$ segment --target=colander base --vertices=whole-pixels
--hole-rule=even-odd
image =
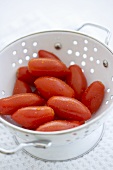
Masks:
[[[105,125],[104,124],[99,127],[99,128],[94,131],[89,135],[83,138],[67,144],[62,146],[52,146],[48,148],[44,149],[42,149],[34,147],[29,147],[25,149],[23,149],[24,152],[37,159],[41,159],[45,161],[64,161],[72,159],[76,159],[83,156],[88,153],[96,147],[101,140],[103,136],[105,127]],[[15,135],[14,139],[17,145],[22,142],[26,142],[24,140],[16,136]]]

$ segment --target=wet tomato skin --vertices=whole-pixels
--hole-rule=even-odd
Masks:
[[[82,103],[76,99],[68,97],[56,96],[51,97],[47,102],[47,105],[51,107],[54,111],[57,116],[62,119],[69,120],[84,121],[85,121],[91,118],[91,114],[88,108]]]
[[[13,92],[13,96],[14,94],[27,93],[31,93],[32,91],[29,85],[26,83],[18,79],[16,79],[16,81],[14,85]]]
[[[34,83],[38,91],[40,92],[41,96],[42,96],[46,99],[48,99],[53,96],[61,96],[74,97],[75,95],[75,93],[73,89],[67,84],[63,81],[57,78],[53,77],[41,77],[37,79],[36,80]]]
[[[31,106],[43,105],[45,101],[44,100],[44,99],[37,95],[32,93],[20,93],[22,94],[17,94],[7,97],[0,99],[0,114],[3,115],[13,114],[14,112],[20,108],[24,107]]]
[[[60,60],[60,58],[54,54],[48,51],[44,50],[39,50],[38,53],[39,58],[51,58],[55,59]]]
[[[41,125],[45,123],[53,120],[54,118],[54,113],[53,109],[47,106],[32,106],[30,107],[26,107],[19,109],[11,116],[14,121],[22,126],[22,127],[30,129],[34,129],[34,130]]]
[[[62,62],[58,60],[51,58],[34,58],[36,59],[31,59],[28,63],[28,69],[31,74],[38,77],[47,76],[51,76],[55,77],[62,78],[66,76],[67,76],[67,73],[68,75],[70,71],[69,70],[66,65]]]
[[[105,92],[105,87],[103,83],[99,81],[95,81],[91,83],[85,91],[82,96],[81,102],[88,107],[88,108],[92,114],[96,112],[99,108],[101,105],[104,98]]]
[[[47,132],[58,131],[65,130],[76,127],[81,125],[82,124],[78,121],[74,121],[60,120],[54,120],[49,122],[48,122],[40,126],[36,129],[36,131],[40,131]]]
[[[78,65],[74,64],[75,65],[71,65],[69,68],[70,72],[70,75],[69,73],[66,79],[67,84],[68,84],[74,89],[75,93],[75,98],[79,100],[80,100],[83,93],[87,87],[87,81],[85,76],[83,72],[82,73],[82,69]]]
[[[17,78],[18,79],[25,82],[30,85],[34,85],[34,82],[36,78],[28,71],[28,67],[26,66],[22,66],[24,67],[19,67],[17,70],[16,76]]]

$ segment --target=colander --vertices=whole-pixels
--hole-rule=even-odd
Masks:
[[[10,149],[0,148],[0,152],[7,154],[11,154],[16,152],[22,149],[29,154],[34,157],[39,158],[44,160],[55,161],[62,161],[74,158],[75,159],[87,153],[95,147],[98,143],[103,135],[105,123],[107,117],[113,109],[113,54],[111,50],[107,46],[109,42],[110,36],[110,31],[102,26],[90,23],[84,23],[77,31],[63,30],[57,30],[45,31],[32,34],[21,38],[10,44],[1,51],[0,56],[0,77],[1,81],[0,86],[0,98],[6,97],[12,95],[12,91],[13,89],[16,76],[16,72],[19,67],[27,65],[28,61],[32,58],[38,57],[37,54],[38,50],[43,49],[52,52],[58,56],[67,66],[77,63],[82,69],[87,78],[88,84],[92,83],[93,81],[100,80],[105,86],[105,96],[102,104],[98,111],[94,114],[91,119],[84,124],[78,127],[66,130],[53,132],[41,132],[24,129],[11,120],[10,116],[1,116],[0,119],[1,124],[5,125],[11,132],[14,136],[15,142],[17,143],[17,147],[10,146]],[[105,31],[107,35],[105,39],[105,43],[103,43],[94,38],[90,36],[80,32],[80,29],[87,26],[91,26]]]

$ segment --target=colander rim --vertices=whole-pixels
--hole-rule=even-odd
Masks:
[[[105,109],[107,110],[102,113],[102,114],[91,120],[89,120],[84,124],[77,127],[65,130],[50,132],[44,132],[36,131],[25,129],[16,125],[15,125],[11,123],[10,123],[2,118],[3,117],[1,114],[0,118],[0,122],[13,129],[17,130],[21,132],[24,132],[28,134],[41,135],[59,135],[66,134],[82,130],[82,129],[87,127],[99,120],[106,115],[108,111],[109,112],[113,107],[113,104],[111,104],[109,108]],[[59,33],[57,32],[70,33],[79,34],[79,35],[87,37],[93,40],[102,45],[109,50],[109,51],[113,56],[113,53],[111,49],[109,49],[109,48],[106,44],[87,34],[83,33],[79,31],[67,30],[63,30],[60,29],[56,30],[48,30],[37,32],[23,36],[13,41],[1,49],[0,52],[1,53],[7,48],[11,45],[22,39],[39,34],[52,33]]]

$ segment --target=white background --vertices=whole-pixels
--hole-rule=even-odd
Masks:
[[[113,15],[113,11],[112,9],[113,5],[113,1],[111,0],[9,0],[0,0],[0,42],[2,42],[0,45],[1,49],[5,42],[7,44],[11,41],[16,39],[17,38],[32,32],[36,32],[41,30],[52,29],[74,29],[78,26],[86,22],[97,23],[95,24],[101,25],[107,28],[112,32],[113,30],[113,20],[112,22]],[[113,39],[112,37],[110,42],[109,47],[113,48]],[[93,36],[95,37],[96,32]]]

